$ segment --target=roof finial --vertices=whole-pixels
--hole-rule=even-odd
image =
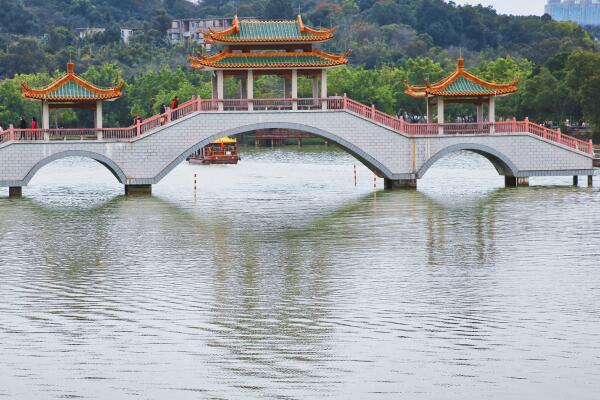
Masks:
[[[75,64],[71,62],[70,61],[67,65],[67,73],[70,74],[74,74],[74,70]]]
[[[462,57],[457,59],[457,69],[459,70],[463,70],[464,68],[464,60]]]

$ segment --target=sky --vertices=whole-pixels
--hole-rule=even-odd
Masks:
[[[505,14],[534,15],[542,15],[544,11],[544,6],[547,1],[545,0],[452,0],[458,4],[481,4],[486,6],[489,5],[493,6],[499,13]]]

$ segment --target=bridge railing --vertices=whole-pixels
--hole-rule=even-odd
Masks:
[[[410,136],[452,135],[471,134],[501,134],[527,132],[588,154],[593,154],[593,146],[591,141],[583,141],[531,122],[527,119],[523,121],[506,121],[491,123],[447,123],[443,124],[427,123],[408,123],[401,117],[393,116],[376,109],[375,106],[368,106],[344,96],[344,97],[284,99],[207,99],[193,98],[174,109],[169,109],[163,114],[159,114],[138,122],[127,128],[79,129],[17,129],[11,128],[0,133],[0,144],[9,141],[67,140],[71,139],[86,140],[102,139],[121,140],[129,140],[142,135],[172,121],[197,112],[229,111],[302,110],[345,110],[371,120],[374,122]]]

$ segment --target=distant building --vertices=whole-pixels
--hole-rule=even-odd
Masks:
[[[194,18],[173,20],[171,24],[171,28],[167,30],[168,39],[172,43],[176,43],[184,41],[193,41],[197,43],[204,44],[204,35],[210,28],[216,31],[225,29],[231,26],[233,21],[233,17],[223,17],[219,18]],[[240,17],[239,20],[251,20],[256,19],[249,17]]]
[[[95,35],[105,32],[105,28],[91,28],[87,27],[89,28],[77,28],[76,30],[80,39],[87,39]]]
[[[600,0],[549,0],[545,8],[545,12],[553,17],[553,19],[560,21],[571,21],[583,25],[600,25]]]
[[[121,41],[126,44],[128,44],[132,36],[134,36],[136,33],[141,31],[140,29],[130,28],[122,28],[124,27],[120,28],[120,33]]]

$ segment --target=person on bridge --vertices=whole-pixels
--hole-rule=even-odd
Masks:
[[[159,113],[160,115],[160,125],[164,125],[166,123],[167,119],[166,112],[167,112],[167,108],[165,103],[162,103],[160,107]]]
[[[171,103],[171,107],[174,111],[179,105],[179,98],[176,96],[172,99]]]
[[[22,116],[20,116],[19,121],[19,129],[27,129],[27,123],[24,117]]]
[[[35,117],[32,117],[31,125],[31,129],[35,129],[34,130],[38,128],[37,123],[37,121]]]

